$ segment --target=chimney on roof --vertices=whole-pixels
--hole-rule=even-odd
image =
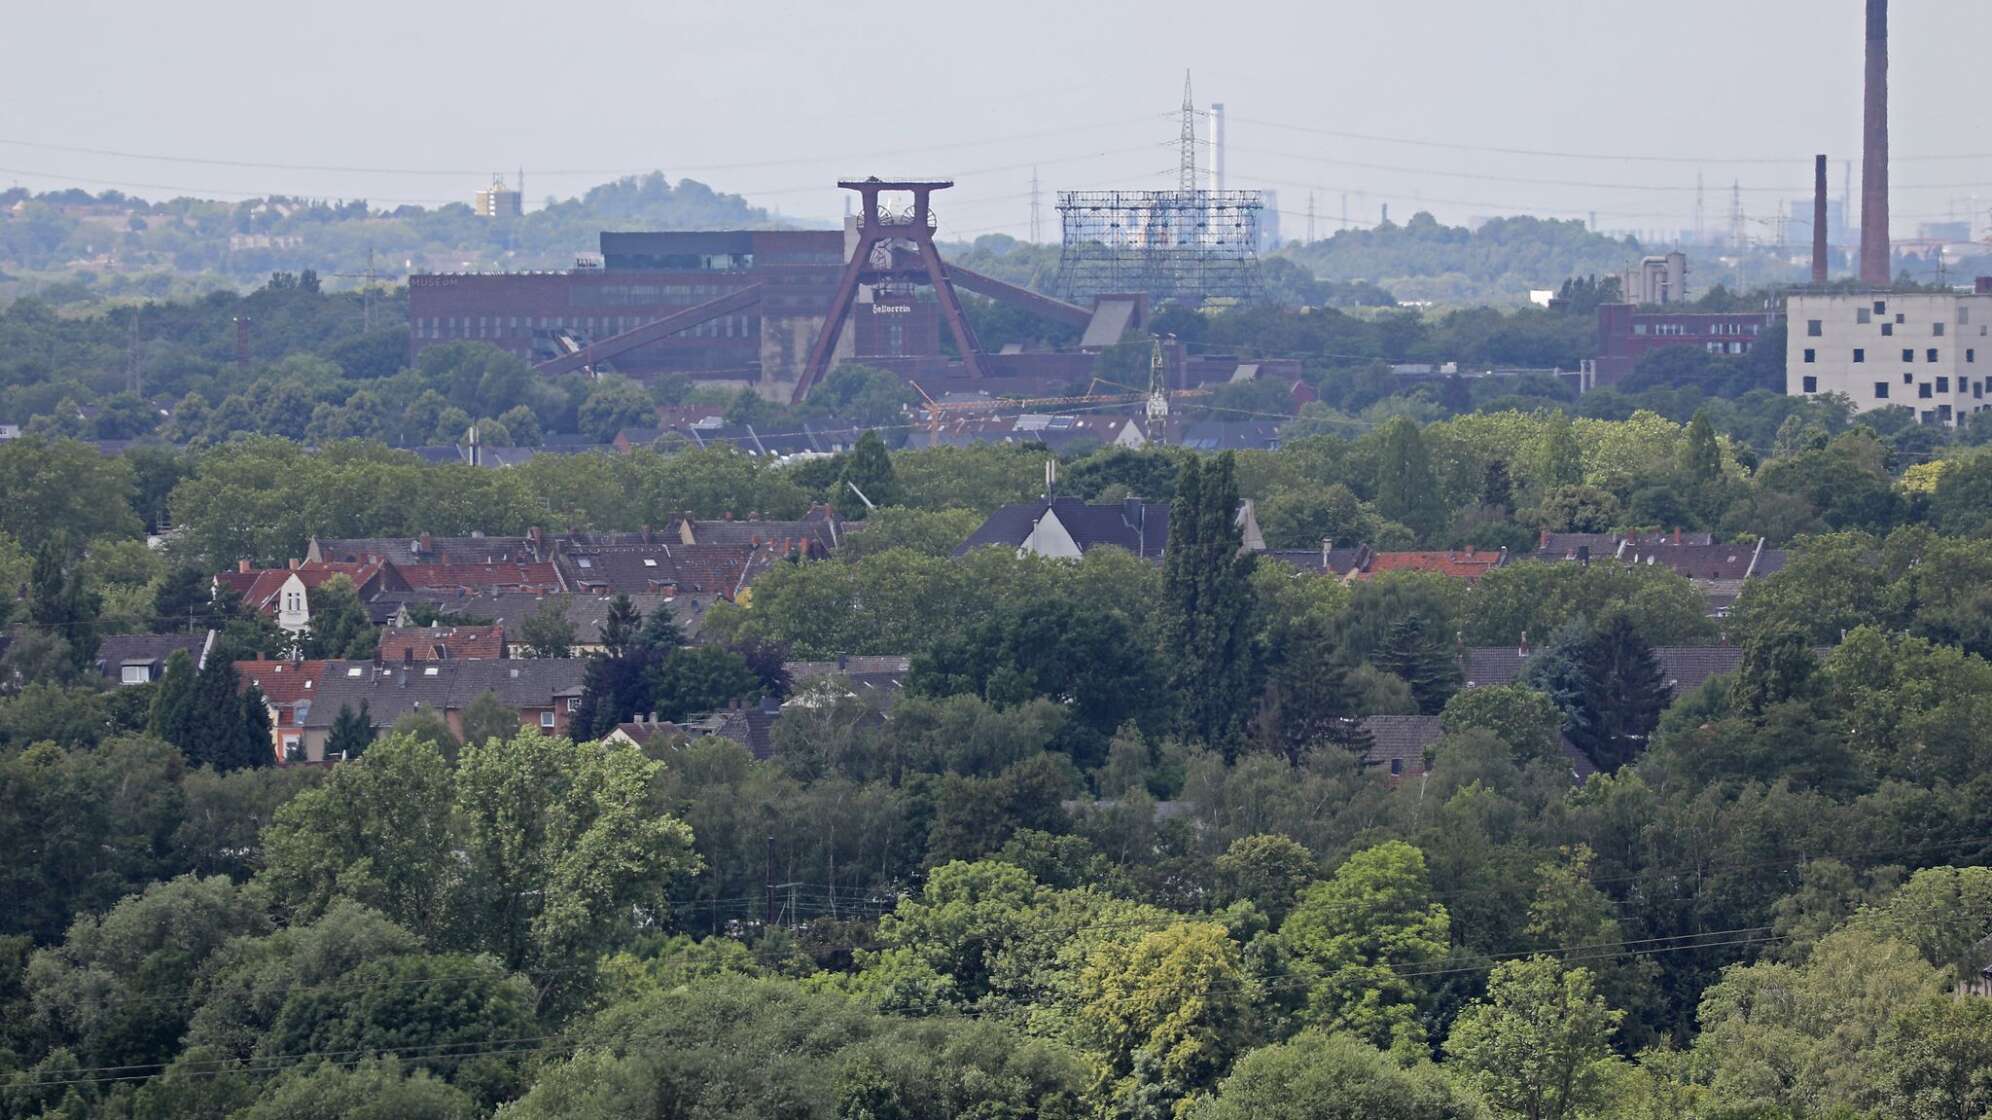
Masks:
[[[729,510],[722,513],[722,520],[730,523],[733,519],[733,513]]]
[[[1523,630],[1520,635],[1518,650],[1518,654],[1523,657],[1527,657],[1530,653],[1531,649],[1528,637],[1527,631]]]
[[[1579,544],[1576,550],[1576,559],[1579,564],[1584,566],[1588,566],[1591,556],[1591,550],[1589,544]]]
[[[425,531],[418,535],[417,542],[418,547],[417,552],[423,554],[433,553],[433,542],[431,534]]]
[[[1681,545],[1681,530],[1677,527],[1672,530],[1672,544],[1677,545]]]
[[[1324,572],[1330,570],[1330,557],[1333,547],[1333,537],[1322,537],[1321,542],[1321,566]]]
[[[1828,257],[1828,176],[1827,155],[1821,154],[1815,156],[1811,281],[1814,286],[1824,286],[1829,280]]]
[[[1887,287],[1892,281],[1889,202],[1888,28],[1888,0],[1866,0],[1866,58],[1863,139],[1861,239],[1861,282],[1870,287]]]
[[[239,559],[237,569],[238,573],[249,573],[253,571],[251,561],[247,559]]]

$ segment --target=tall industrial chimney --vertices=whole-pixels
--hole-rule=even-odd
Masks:
[[[1828,258],[1829,249],[1828,234],[1828,170],[1827,155],[1821,154],[1815,157],[1815,187],[1813,205],[1812,268],[1811,281],[1814,286],[1824,286],[1829,279]]]
[[[1226,188],[1225,117],[1225,107],[1223,103],[1212,103],[1209,117],[1211,157],[1211,172],[1210,176],[1211,190],[1223,192]]]
[[[1860,277],[1863,284],[1884,288],[1892,282],[1892,267],[1889,218],[1888,51],[1887,39],[1888,0],[1867,0],[1865,93]]]

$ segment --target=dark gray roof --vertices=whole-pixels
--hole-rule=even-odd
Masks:
[[[1374,743],[1365,757],[1365,762],[1400,778],[1419,776],[1427,772],[1426,753],[1446,733],[1440,716],[1421,715],[1377,715],[1365,717],[1361,722]],[[1580,781],[1597,772],[1595,765],[1559,732],[1559,741],[1574,777]]]
[[[1325,553],[1320,549],[1269,549],[1259,553],[1262,557],[1278,561],[1301,570],[1327,574],[1342,575],[1366,567],[1373,553],[1366,544],[1353,547],[1332,548]]]
[[[194,634],[116,634],[104,636],[99,643],[96,660],[97,670],[106,678],[117,682],[121,677],[121,667],[130,664],[142,664],[161,668],[173,652],[185,651],[198,667],[210,636],[208,631]]]
[[[781,714],[779,702],[767,698],[758,704],[727,708],[688,720],[681,727],[692,737],[715,735],[743,744],[756,759],[767,760],[773,756],[772,727]]]
[[[1247,450],[1277,450],[1280,446],[1280,424],[1263,421],[1205,421],[1193,421],[1184,427],[1179,441],[1182,446],[1201,451]]]
[[[389,726],[408,713],[423,710],[441,712],[466,707],[485,692],[492,692],[510,708],[549,707],[562,698],[580,695],[586,658],[396,663],[378,664],[371,661],[327,661],[308,712],[300,713],[299,725],[312,729],[329,728],[344,706],[358,711],[364,701],[375,727]]]
[[[978,547],[993,546],[1021,547],[1044,516],[1054,516],[1082,552],[1101,546],[1119,547],[1142,558],[1160,559],[1168,541],[1169,503],[1130,499],[1114,505],[1090,505],[1077,498],[1062,497],[1044,501],[1006,505],[995,512],[954,552],[958,557]]]
[[[1662,647],[1654,647],[1655,658],[1670,689],[1678,693],[1694,689],[1715,676],[1734,672],[1741,662],[1743,650],[1735,646]],[[1518,679],[1527,660],[1537,651],[1511,647],[1478,647],[1466,649],[1461,659],[1467,688],[1510,683]]]
[[[537,540],[528,536],[472,536],[440,537],[417,534],[412,536],[371,538],[312,538],[305,559],[323,562],[360,562],[370,557],[383,559],[397,565],[516,563],[544,562],[551,547],[544,538]]]

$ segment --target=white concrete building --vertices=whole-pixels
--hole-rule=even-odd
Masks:
[[[1977,293],[1872,292],[1792,295],[1788,298],[1787,395],[1817,396],[1838,393],[1848,396],[1857,412],[1895,406],[1912,408],[1922,423],[1954,425],[1992,405],[1992,333],[1992,284],[1981,281]]]

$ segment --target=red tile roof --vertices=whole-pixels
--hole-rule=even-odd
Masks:
[[[296,575],[307,590],[314,589],[338,575],[347,576],[357,588],[363,589],[381,575],[386,567],[384,561],[373,560],[359,563],[333,562],[304,562],[295,567],[225,571],[216,576],[217,582],[238,592],[246,604],[258,610],[270,610],[274,608],[278,594],[291,576]]]
[[[482,626],[384,627],[379,638],[379,656],[382,661],[489,660],[504,657],[504,632],[502,626]]]
[[[1474,580],[1502,563],[1505,558],[1504,552],[1464,551],[1378,552],[1357,578],[1393,571],[1427,571],[1467,580]]]
[[[239,687],[245,690],[252,684],[260,688],[268,702],[281,711],[312,697],[326,665],[324,661],[245,660],[233,662],[240,682]]]

